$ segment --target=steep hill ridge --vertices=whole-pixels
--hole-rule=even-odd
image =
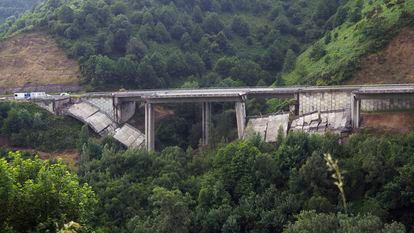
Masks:
[[[54,37],[66,53],[77,59],[81,63],[82,82],[88,88],[97,90],[120,89],[148,89],[174,87],[241,86],[271,85],[283,70],[288,69],[296,56],[330,29],[329,20],[336,13],[337,9],[350,0],[273,0],[204,0],[200,1],[162,0],[135,1],[129,0],[105,1],[85,0],[67,0],[63,1],[46,1],[9,24],[6,30],[0,31],[0,39],[25,31],[41,30],[46,31]]]
[[[8,39],[0,43],[0,88],[32,87],[39,86],[62,85],[67,85],[74,86],[78,85],[79,79],[79,66],[77,61],[67,58],[63,50],[59,48],[54,40],[48,36],[42,33],[24,33]]]
[[[414,28],[410,28],[404,30],[390,42],[388,46],[380,52],[370,55],[362,60],[360,68],[352,79],[347,84],[351,84],[398,83],[414,83]]]
[[[349,82],[364,64],[365,58],[380,51],[390,43],[401,31],[414,25],[414,1],[406,0],[393,1],[385,0],[383,1],[348,1],[348,3],[339,9],[336,15],[337,22],[335,27],[330,31],[326,33],[324,37],[311,46],[297,58],[294,68],[291,72],[286,72],[283,76],[283,80],[288,84],[301,84],[326,85],[339,84]],[[383,82],[375,77],[369,75],[358,83],[368,83]],[[388,66],[384,66],[380,71],[383,71]],[[396,45],[401,42],[397,38]]]

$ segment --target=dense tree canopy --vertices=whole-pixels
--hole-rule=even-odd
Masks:
[[[81,166],[79,175],[94,188],[101,202],[97,212],[98,220],[96,224],[109,232],[312,232],[405,232],[413,229],[413,153],[414,133],[400,136],[384,136],[380,137],[363,134],[351,137],[348,143],[339,145],[337,136],[311,136],[304,134],[291,134],[274,145],[263,143],[259,138],[231,143],[212,150],[201,149],[197,151],[190,149],[185,151],[177,147],[168,147],[160,153],[150,153],[134,150],[123,151],[108,144],[104,145],[86,141],[82,154]],[[345,208],[323,157],[323,153],[330,153],[338,161],[344,177],[344,187],[347,203]]]
[[[12,17],[18,17],[18,13],[19,14],[23,13],[26,9],[27,11],[42,0],[2,0],[0,3],[0,24],[4,22],[7,18]]]

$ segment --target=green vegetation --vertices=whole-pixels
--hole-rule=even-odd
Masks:
[[[90,224],[93,217],[95,207],[97,203],[97,199],[90,186],[85,184],[81,185],[77,176],[71,173],[66,166],[60,162],[54,163],[47,161],[43,161],[37,158],[31,159],[23,159],[20,153],[16,153],[10,152],[6,158],[0,158],[0,204],[1,208],[0,217],[0,231],[9,233],[20,232],[56,232],[67,224],[73,221],[80,224],[81,231],[76,232],[90,232]]]
[[[287,84],[301,84],[326,85],[339,84],[352,77],[358,67],[360,59],[370,53],[375,52],[382,48],[402,29],[410,25],[414,25],[414,2],[407,0],[390,0],[370,1],[354,0],[347,3],[339,8],[335,16],[330,19],[331,23],[335,27],[322,38],[298,57],[295,68],[292,72],[287,72],[283,77]]]
[[[81,126],[78,122],[72,119],[54,116],[53,115],[31,103],[5,103],[0,103],[0,137],[6,138],[11,147],[19,147],[36,149],[47,152],[60,150],[71,149],[75,148],[80,130]]]
[[[10,20],[15,20],[18,14],[22,13],[27,10],[31,8],[36,4],[40,2],[40,0],[2,0],[0,3],[0,23],[3,23],[7,18],[12,17]]]
[[[412,181],[414,177],[414,132],[406,135],[372,136],[365,134],[355,135],[345,144],[339,144],[337,136],[309,136],[305,134],[291,134],[274,145],[264,143],[256,138],[246,141],[239,141],[221,146],[216,150],[183,150],[177,147],[169,147],[157,154],[134,150],[123,151],[106,144],[86,143],[82,152],[79,174],[85,182],[91,185],[100,200],[94,225],[99,226],[103,232],[287,232],[404,232],[413,230],[414,185]],[[330,153],[340,168],[347,207],[345,212],[343,200],[324,158],[323,153]]]
[[[0,194],[1,206],[8,207],[0,215],[0,231],[11,232],[56,232],[59,228],[64,232],[144,232],[289,232],[409,232],[414,230],[414,182],[414,134],[380,136],[363,133],[353,135],[343,144],[337,135],[322,136],[293,133],[273,144],[264,143],[258,137],[226,144],[218,144],[216,148],[182,149],[178,147],[165,147],[159,154],[138,150],[126,150],[112,139],[97,140],[89,135],[88,128],[84,125],[70,146],[81,151],[77,171],[79,179],[68,171],[67,167],[60,162],[42,161],[26,153],[24,160],[21,154],[0,152]],[[53,122],[54,116],[33,117],[39,110],[32,105],[2,104],[3,110],[7,105],[8,111],[1,111],[3,130],[15,126],[19,133],[38,119]],[[43,137],[44,145],[51,147],[61,147],[60,136]],[[271,108],[282,108],[286,103],[272,100],[267,105]],[[44,128],[33,128],[32,135],[45,135]],[[24,110],[28,113],[10,114]],[[256,103],[248,103],[254,107]]]
[[[33,30],[44,30],[53,35],[69,55],[78,59],[81,66],[83,83],[91,89],[111,89],[124,87],[128,89],[174,87],[186,86],[189,82],[196,86],[203,87],[209,86],[258,85],[263,86],[272,84],[283,70],[291,70],[295,57],[299,54],[310,44],[321,37],[328,28],[327,22],[346,0],[294,0],[290,1],[248,0],[241,1],[229,0],[174,1],[156,0],[143,1],[121,0],[111,1],[49,0],[37,7],[33,12],[29,12],[17,19],[7,21],[3,26],[1,37],[5,38],[19,32]]]

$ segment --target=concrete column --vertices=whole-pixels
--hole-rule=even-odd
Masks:
[[[361,104],[361,100],[357,98],[355,94],[352,94],[351,97],[351,119],[353,128],[359,128],[360,124],[360,114]]]
[[[203,103],[202,104],[202,145],[205,146],[209,144],[210,133],[211,123],[211,103],[209,102],[205,102]]]
[[[245,102],[236,102],[235,106],[236,114],[237,126],[238,134],[238,138],[243,140],[245,127],[246,121],[246,109]]]
[[[295,100],[296,98],[295,106],[295,111],[294,113],[297,117],[299,115],[300,111],[300,93],[298,92],[299,93],[295,93]]]
[[[146,103],[145,106],[145,137],[146,147],[148,151],[152,151],[155,150],[155,119],[154,108],[153,104],[149,103]]]

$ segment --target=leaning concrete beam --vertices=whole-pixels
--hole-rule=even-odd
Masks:
[[[114,125],[114,123],[108,116],[101,112],[98,112],[94,114],[86,119],[86,121],[95,132],[100,134],[106,129],[109,127]]]
[[[90,104],[82,102],[82,103],[75,104],[71,106],[68,110],[68,113],[74,117],[84,122],[86,122],[86,119],[92,115],[99,111],[100,110],[96,107]]]
[[[248,122],[245,130],[244,139],[247,139],[256,135],[259,135],[264,141],[266,138],[266,134],[268,125],[268,121],[267,117],[265,118],[260,118],[250,119]]]
[[[126,124],[120,128],[117,129],[114,135],[114,138],[121,143],[129,148],[139,148],[144,146],[145,139],[145,135],[140,131],[132,126],[128,124]]]
[[[289,114],[283,114],[281,115],[273,115],[268,117],[268,120],[267,129],[265,141],[268,142],[276,142],[280,133],[282,133],[282,137],[287,135],[289,120]]]

